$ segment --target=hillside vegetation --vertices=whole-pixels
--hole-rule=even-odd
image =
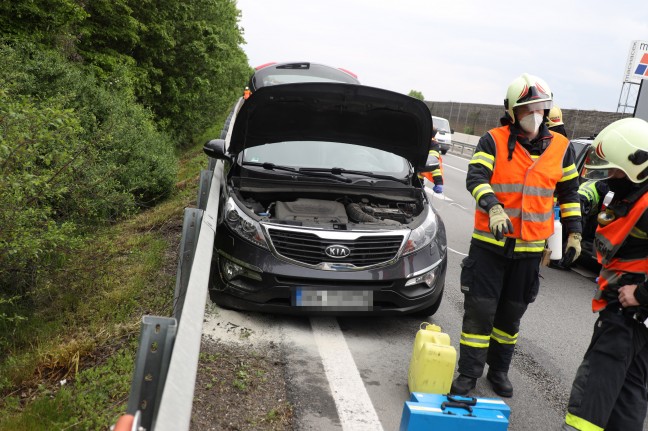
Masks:
[[[226,114],[251,73],[241,46],[244,42],[235,0],[150,1],[146,0],[0,0],[0,131],[0,370],[0,430],[105,429],[123,409],[129,390],[140,319],[143,314],[170,315],[177,257],[174,253],[181,227],[182,209],[194,201],[196,176],[205,159],[200,150],[203,140],[217,136]]]

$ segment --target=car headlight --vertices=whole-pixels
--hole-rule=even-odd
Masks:
[[[238,207],[232,198],[229,198],[225,206],[225,222],[230,229],[239,236],[255,245],[268,249],[268,245],[260,225],[259,223],[250,217]]]
[[[406,242],[402,255],[410,254],[419,250],[428,245],[433,241],[437,231],[437,217],[433,210],[429,207],[428,213],[424,221],[416,228],[411,231],[409,237]]]

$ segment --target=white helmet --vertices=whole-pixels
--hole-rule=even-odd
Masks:
[[[524,73],[509,84],[507,91],[506,98],[504,101],[504,107],[514,123],[516,120],[514,112],[514,108],[521,106],[534,104],[527,107],[533,110],[543,109],[546,115],[553,104],[553,97],[550,89],[547,83],[543,80],[535,76]]]
[[[648,122],[638,118],[626,118],[614,122],[606,127],[597,135],[588,151],[585,161],[585,170],[582,177],[596,180],[610,178],[618,170],[623,171],[629,180],[635,183],[641,183],[648,179]]]

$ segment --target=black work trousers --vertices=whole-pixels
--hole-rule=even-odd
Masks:
[[[535,300],[539,289],[539,268],[541,257],[535,254],[527,258],[512,258],[501,255],[475,245],[471,245],[468,256],[462,261],[461,282],[461,289],[464,294],[464,313],[460,346],[459,373],[474,378],[481,377],[486,361],[492,370],[508,372],[517,338],[521,319],[529,304]]]
[[[619,312],[617,308],[611,306],[601,312],[595,324],[591,342],[577,371],[569,400],[567,423],[572,415],[574,429],[581,429],[576,418],[581,419],[609,431],[642,431],[647,408],[648,358],[648,328],[630,317]]]

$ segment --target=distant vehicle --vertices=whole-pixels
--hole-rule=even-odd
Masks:
[[[269,63],[256,67],[255,71],[251,77],[248,85],[252,93],[263,87],[284,84],[304,82],[331,82],[355,84],[360,84],[357,75],[345,69],[333,67],[321,64],[308,62],[295,62],[285,63]]]
[[[449,121],[447,119],[435,116],[432,116],[433,126],[437,129],[436,140],[439,142],[442,154],[446,154],[449,150],[451,146],[452,142],[452,134],[455,132],[450,127]]]
[[[447,263],[445,225],[418,181],[417,174],[438,168],[438,159],[427,155],[432,124],[428,108],[423,102],[395,92],[346,82],[327,82],[276,83],[260,87],[243,103],[239,103],[227,125],[231,130],[226,139],[214,139],[205,145],[205,154],[219,162],[214,165],[215,177],[219,178],[219,214],[215,228],[214,256],[210,273],[210,295],[215,303],[225,307],[246,310],[296,314],[331,314],[430,315],[435,313],[442,301]],[[339,76],[351,76],[332,68],[322,68]],[[281,69],[277,70],[314,70],[311,63],[308,69]]]

